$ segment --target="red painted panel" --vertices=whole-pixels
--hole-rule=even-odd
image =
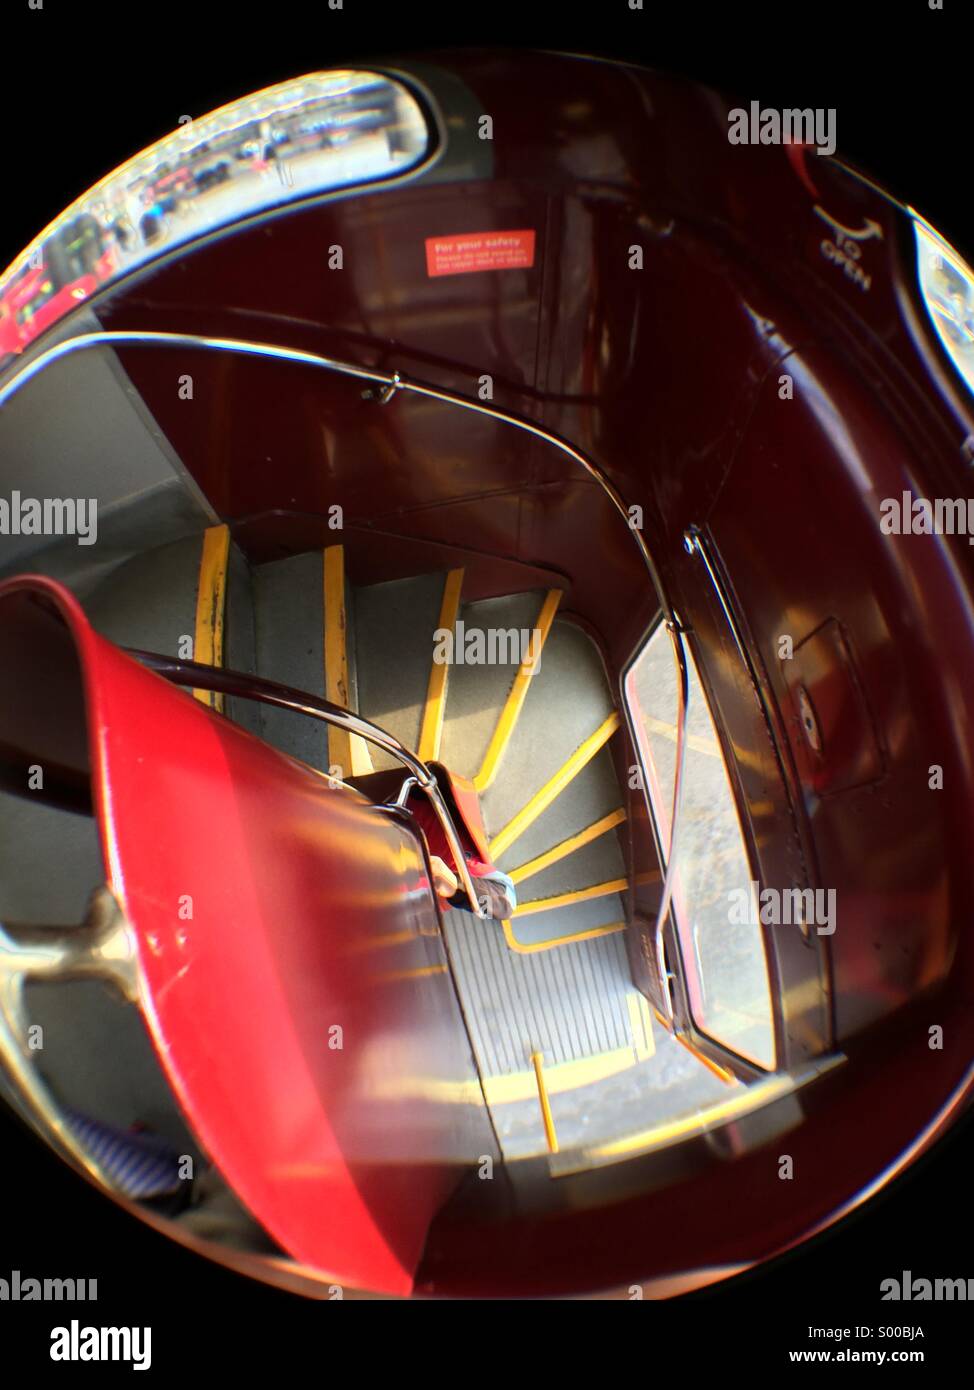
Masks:
[[[430,237],[426,239],[427,274],[431,277],[516,268],[530,268],[534,262],[536,232],[532,229]]]
[[[338,1280],[377,1291],[408,1293],[430,1220],[458,1179],[459,1167],[484,1152],[481,1139],[456,1127],[464,1107],[437,1107],[422,1098],[458,1075],[445,1060],[464,1036],[445,966],[435,907],[418,847],[408,832],[351,791],[329,788],[325,778],[282,755],[142,667],[92,630],[75,599],[54,581],[29,576],[0,584],[0,631],[23,632],[26,617],[42,632],[37,646],[48,652],[64,620],[77,649],[85,690],[93,787],[109,881],[137,932],[145,1017],[171,1084],[204,1146],[250,1209],[292,1256]],[[19,641],[27,680],[32,643]]]
[[[974,792],[966,692],[974,679],[974,586],[965,572],[968,548],[949,537],[884,536],[879,530],[880,502],[911,486],[921,495],[938,495],[935,468],[913,455],[899,419],[829,352],[811,347],[788,358],[795,398],[782,401],[775,380],[767,384],[711,520],[711,531],[782,717],[801,778],[801,796],[822,887],[835,890],[839,925],[827,944],[833,962],[836,1033],[841,1041],[956,969],[956,954],[974,899],[967,829]],[[825,662],[810,660],[806,642],[833,620],[840,626],[851,666],[827,702],[821,685]],[[823,725],[834,782],[821,779],[806,751],[792,692],[803,680]],[[793,637],[796,669],[778,658],[784,634]],[[942,791],[930,786],[930,771],[936,765],[951,769]],[[841,729],[828,717],[837,694],[843,707]],[[755,517],[772,518],[755,544]]]
[[[455,817],[467,832],[481,860],[491,862],[488,839],[482,816],[479,795],[472,780],[451,771],[438,762],[435,766],[441,782],[449,787],[448,804],[458,813]]]

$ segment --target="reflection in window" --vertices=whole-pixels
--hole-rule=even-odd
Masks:
[[[699,1030],[746,1059],[771,1070],[775,1064],[773,1014],[763,931],[752,904],[752,872],[731,783],[712,717],[691,652],[687,649],[689,696],[684,777],[679,811],[673,908],[693,1018]],[[625,690],[664,860],[669,855],[678,703],[678,680],[669,637],[662,623],[656,627],[626,675]]]
[[[327,191],[389,178],[415,167],[427,153],[429,140],[425,118],[415,98],[399,83],[375,73],[342,70],[312,74],[264,90],[191,121],[113,172],[64,212],[0,278],[0,359],[21,351],[44,330],[109,281],[177,245],[264,210]]]

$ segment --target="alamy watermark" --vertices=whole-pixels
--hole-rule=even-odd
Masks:
[[[543,639],[539,629],[468,628],[461,619],[453,628],[437,628],[434,632],[433,661],[437,664],[460,665],[519,665],[534,673],[540,668]]]
[[[834,108],[777,109],[761,107],[759,102],[751,101],[748,108],[733,108],[728,113],[728,141],[733,144],[760,144],[765,145],[798,144],[814,147],[818,155],[832,155],[836,148],[836,112]]]
[[[81,1326],[80,1321],[74,1318],[68,1326],[58,1326],[51,1330],[50,1358],[55,1361],[131,1361],[135,1371],[148,1370],[151,1366],[151,1327],[107,1327]]]
[[[880,1286],[883,1301],[974,1301],[974,1279],[917,1278],[909,1271],[903,1271],[901,1277],[891,1277],[882,1280]]]
[[[24,497],[15,489],[8,499],[0,497],[0,535],[14,536],[21,535],[75,535],[79,545],[93,545],[97,539],[97,498],[36,498]]]
[[[898,498],[886,498],[880,502],[880,531],[884,534],[909,535],[967,535],[969,544],[974,544],[974,498],[939,498],[913,497],[907,490]]]
[[[815,927],[818,935],[830,935],[834,933],[836,920],[836,889],[761,889],[758,881],[751,881],[748,888],[736,888],[729,891],[730,905],[728,919],[732,924],[756,926],[760,924],[769,925],[794,925]]]
[[[19,1270],[12,1270],[9,1279],[0,1278],[0,1302],[35,1301],[97,1301],[97,1280],[23,1277]]]

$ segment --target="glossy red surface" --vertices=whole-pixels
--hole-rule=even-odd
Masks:
[[[463,1107],[429,1100],[439,1082],[464,1082],[469,1061],[456,1047],[463,1030],[445,969],[436,913],[418,844],[401,825],[375,811],[355,792],[329,788],[325,778],[281,755],[138,664],[92,630],[71,594],[52,581],[29,577],[0,584],[0,621],[24,616],[23,601],[33,598],[21,663],[25,689],[31,684],[32,623],[38,648],[49,651],[52,624],[67,624],[83,680],[94,796],[109,881],[137,934],[143,1010],[170,1083],[204,1147],[254,1214],[290,1255],[343,1284],[407,1294],[430,1220],[482,1146]],[[64,710],[57,727],[73,726]]]
[[[472,780],[452,772],[441,764],[435,764],[442,785],[448,785],[451,799],[451,805],[457,809],[457,818],[469,836],[481,860],[490,862],[489,842],[483,820],[478,793]]]

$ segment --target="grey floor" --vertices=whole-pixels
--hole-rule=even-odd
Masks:
[[[526,955],[509,950],[498,923],[481,921],[455,910],[444,920],[448,949],[499,1143],[506,1159],[539,1157],[549,1152],[532,1057],[540,1053],[559,1149],[609,1143],[656,1124],[683,1116],[726,1097],[729,1089],[659,1026],[631,979],[621,932]]]

